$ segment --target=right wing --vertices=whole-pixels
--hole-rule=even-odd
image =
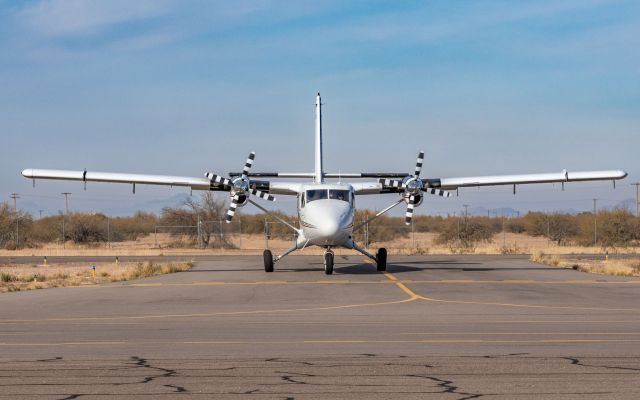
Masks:
[[[117,183],[140,184],[175,186],[189,187],[195,190],[224,190],[224,186],[213,186],[212,182],[206,178],[154,175],[119,173],[57,170],[35,169],[24,169],[21,174],[26,178],[33,179],[66,180],[88,182],[100,182]]]
[[[207,178],[138,174],[82,171],[35,169],[24,169],[21,174],[26,178],[31,179],[65,180],[87,182],[138,184],[173,186],[188,187],[194,190],[221,191],[230,191],[231,187],[222,183],[218,183]],[[300,183],[277,182],[273,182],[261,180],[250,180],[250,186],[262,192],[280,195],[297,195],[301,189]]]

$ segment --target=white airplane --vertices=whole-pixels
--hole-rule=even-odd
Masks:
[[[225,191],[230,193],[230,203],[225,220],[230,223],[238,208],[250,203],[283,223],[296,232],[297,238],[290,249],[275,257],[267,248],[263,254],[265,272],[272,272],[275,263],[296,250],[311,246],[324,247],[324,270],[326,274],[333,274],[334,257],[333,248],[353,249],[376,262],[378,271],[386,271],[387,251],[381,247],[374,256],[353,240],[353,232],[402,203],[406,204],[405,223],[410,225],[414,209],[422,203],[425,194],[449,197],[452,191],[462,187],[512,185],[515,195],[517,185],[524,184],[545,183],[566,182],[612,180],[615,187],[615,181],[626,177],[627,173],[620,170],[581,172],[567,172],[535,174],[449,178],[420,178],[424,154],[419,152],[414,173],[325,173],[323,167],[323,155],[321,98],[318,92],[315,105],[315,172],[306,173],[251,172],[255,154],[251,152],[241,173],[231,173],[226,177],[212,173],[206,173],[204,178],[81,171],[26,169],[21,173],[25,178],[34,179],[72,180],[86,182],[132,183],[134,194],[136,184],[179,186],[189,187],[193,190]],[[399,199],[366,221],[354,225],[355,196],[387,193],[399,193]],[[286,195],[297,196],[297,208],[300,227],[294,226],[252,200],[251,195],[270,201],[275,201],[274,195]],[[355,183],[326,183],[325,178],[373,178],[374,180]],[[268,181],[263,178],[312,178],[311,183]]]

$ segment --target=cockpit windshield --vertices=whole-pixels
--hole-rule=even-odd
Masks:
[[[346,190],[330,189],[329,192],[329,198],[332,199],[340,200],[344,201],[349,202],[349,195],[350,191]]]
[[[312,201],[324,199],[327,199],[327,190],[325,189],[317,189],[313,190],[307,190],[306,195],[306,201],[307,203]]]

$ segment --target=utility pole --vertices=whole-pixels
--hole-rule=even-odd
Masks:
[[[10,197],[13,199],[14,203],[14,211],[16,222],[16,248],[18,248],[19,242],[19,221],[17,209],[17,199],[21,197],[16,193],[12,193]]]
[[[40,209],[42,210],[39,210],[39,219],[43,218],[42,217],[42,214],[44,210]]]
[[[65,193],[60,193],[65,196],[65,214],[69,215],[68,214],[68,196],[72,194],[73,193],[67,192],[63,192]]]
[[[638,217],[640,216],[639,211],[639,190],[640,182],[634,182],[636,183],[631,183],[632,186],[636,186],[636,217]]]
[[[594,224],[594,246],[598,245],[597,244],[597,200],[599,200],[595,198],[594,197],[593,202]]]

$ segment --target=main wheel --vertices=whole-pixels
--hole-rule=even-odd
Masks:
[[[334,260],[334,256],[333,253],[329,252],[325,252],[324,255],[324,260],[325,274],[330,275],[333,273]]]
[[[273,256],[271,251],[267,249],[268,250],[264,250],[263,255],[265,272],[273,272],[274,268],[274,261]]]
[[[387,257],[387,250],[384,248],[380,248],[377,253],[376,255],[377,267],[377,271],[386,271]]]

